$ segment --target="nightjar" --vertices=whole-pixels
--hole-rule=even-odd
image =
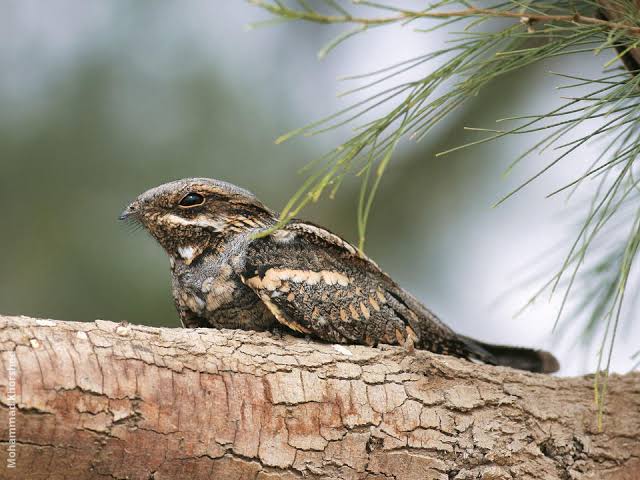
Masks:
[[[444,324],[412,295],[400,287],[372,261],[346,241],[322,227],[296,219],[273,231],[279,215],[265,206],[250,192],[226,182],[205,178],[189,178],[164,184],[143,193],[126,208],[119,218],[141,223],[170,255],[173,296],[183,327],[238,328],[248,330],[268,330],[278,326],[328,342],[374,346],[380,344],[402,345],[409,349],[416,348],[496,365],[501,365],[537,372],[555,372],[560,366],[551,353],[531,349],[487,344],[456,333]]]

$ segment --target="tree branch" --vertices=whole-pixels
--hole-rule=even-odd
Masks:
[[[316,23],[333,24],[357,24],[365,26],[376,26],[407,22],[413,20],[427,18],[441,19],[461,17],[470,18],[480,16],[486,16],[498,18],[509,18],[546,23],[556,22],[599,26],[609,29],[626,31],[630,35],[640,36],[640,26],[629,25],[625,22],[615,21],[605,18],[586,16],[576,13],[569,15],[556,15],[536,13],[525,6],[518,6],[522,10],[517,12],[508,10],[473,7],[461,10],[439,11],[423,11],[399,10],[398,14],[386,17],[371,18],[348,15],[325,15],[313,10],[296,10],[279,3],[274,4],[264,0],[250,0],[251,3],[264,9],[275,15],[297,20],[302,20]]]
[[[634,47],[631,45],[621,44],[623,45],[617,45],[616,48],[626,69],[631,72],[637,72],[640,68],[640,48]],[[597,0],[600,7],[598,13],[599,17],[609,21],[618,21],[624,18],[623,12],[619,11],[615,2],[611,0]],[[640,7],[640,0],[635,0],[631,3],[636,10]]]
[[[338,347],[264,333],[206,329],[162,329],[105,322],[79,323],[0,316],[0,439],[3,455],[11,445],[11,417],[15,412],[16,468],[8,469],[4,457],[0,466],[0,478],[149,479],[187,478],[284,479],[480,479],[632,479],[640,469],[640,373],[610,377],[603,432],[597,431],[592,377],[559,378],[482,365],[420,351],[412,355],[399,348]]]

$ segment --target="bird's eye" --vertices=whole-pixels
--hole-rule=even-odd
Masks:
[[[179,205],[182,207],[188,208],[204,204],[205,198],[201,195],[195,192],[191,192],[187,194],[180,200]]]

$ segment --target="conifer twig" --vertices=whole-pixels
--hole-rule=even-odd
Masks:
[[[632,35],[640,37],[640,27],[617,21],[613,21],[603,18],[582,15],[576,12],[570,15],[556,15],[527,12],[525,7],[522,11],[500,10],[501,9],[471,7],[466,9],[446,11],[422,11],[402,10],[396,15],[374,18],[360,17],[349,15],[325,15],[316,11],[292,9],[282,4],[274,4],[264,0],[250,0],[250,3],[263,8],[273,14],[292,19],[327,24],[341,24],[348,23],[369,26],[376,26],[411,21],[409,20],[433,18],[437,19],[461,17],[466,18],[481,16],[522,19],[527,22],[534,22],[549,23],[554,22],[600,26],[613,30],[620,30]]]

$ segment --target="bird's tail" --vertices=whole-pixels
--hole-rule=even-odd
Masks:
[[[488,344],[466,337],[464,339],[478,346],[483,350],[490,354],[490,358],[481,359],[489,363],[494,363],[501,366],[506,366],[517,369],[529,371],[537,373],[553,373],[559,370],[559,362],[551,353],[544,351],[527,348]]]

